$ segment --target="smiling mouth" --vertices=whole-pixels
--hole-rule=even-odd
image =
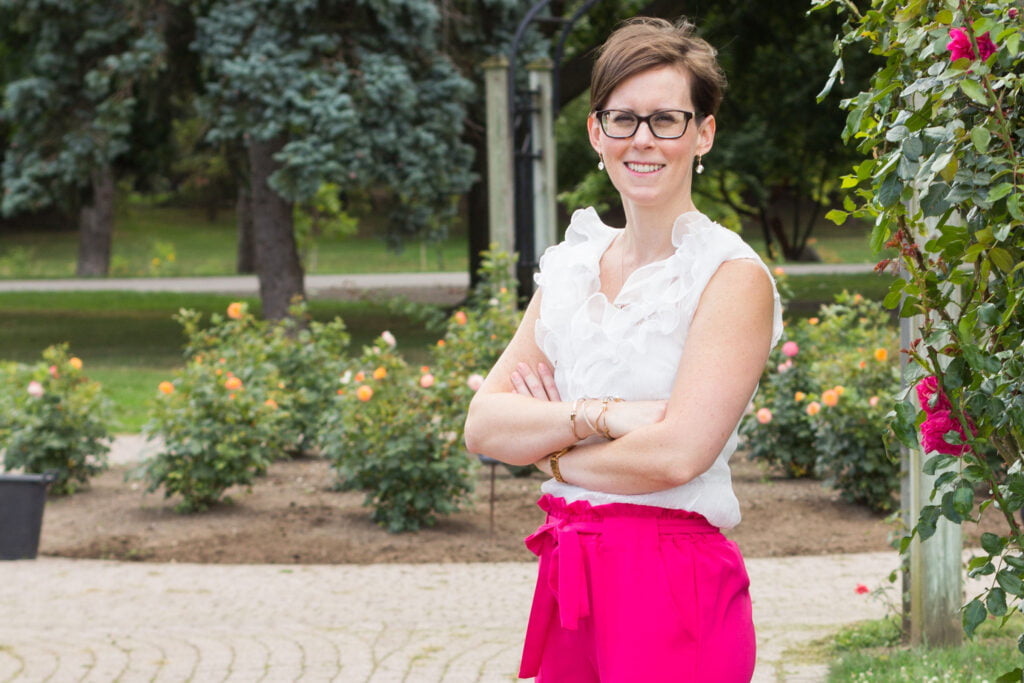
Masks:
[[[665,166],[664,164],[643,163],[627,162],[625,164],[628,169],[634,172],[644,174],[656,172]]]

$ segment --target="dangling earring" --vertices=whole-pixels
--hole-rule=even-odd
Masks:
[[[704,171],[704,167],[701,160],[702,156],[703,155],[698,155],[698,162],[695,170],[697,174],[702,174]]]
[[[603,159],[604,158],[599,155],[599,162],[597,166],[597,167],[599,171],[603,171],[605,168],[604,161],[603,163]]]

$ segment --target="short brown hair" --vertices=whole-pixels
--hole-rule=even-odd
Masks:
[[[601,48],[592,73],[591,86],[591,111],[602,109],[616,87],[631,77],[648,70],[664,66],[680,66],[692,76],[691,98],[699,115],[716,114],[722,100],[727,83],[725,75],[716,59],[717,51],[706,41],[696,36],[696,27],[684,18],[675,24],[660,18],[639,17],[628,20],[615,30]]]

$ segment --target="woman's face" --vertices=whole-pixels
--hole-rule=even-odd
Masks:
[[[647,123],[641,123],[631,138],[612,138],[604,134],[596,117],[592,115],[587,119],[591,144],[602,157],[611,181],[622,196],[623,201],[643,206],[674,208],[678,203],[684,210],[691,207],[690,192],[695,155],[709,152],[713,143],[715,124],[713,115],[700,120],[695,117],[689,123],[683,136],[675,139],[656,138]],[[665,110],[682,110],[696,113],[691,97],[690,76],[683,68],[672,66],[663,66],[640,73],[624,81],[612,92],[602,108],[627,111],[642,116]]]

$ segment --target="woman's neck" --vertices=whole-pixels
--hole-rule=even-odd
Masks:
[[[686,201],[679,202],[668,208],[639,207],[628,203],[623,206],[626,219],[625,231],[622,236],[621,243],[627,258],[637,266],[665,258],[671,254],[674,249],[672,242],[672,230],[678,216],[697,209],[687,196]]]

